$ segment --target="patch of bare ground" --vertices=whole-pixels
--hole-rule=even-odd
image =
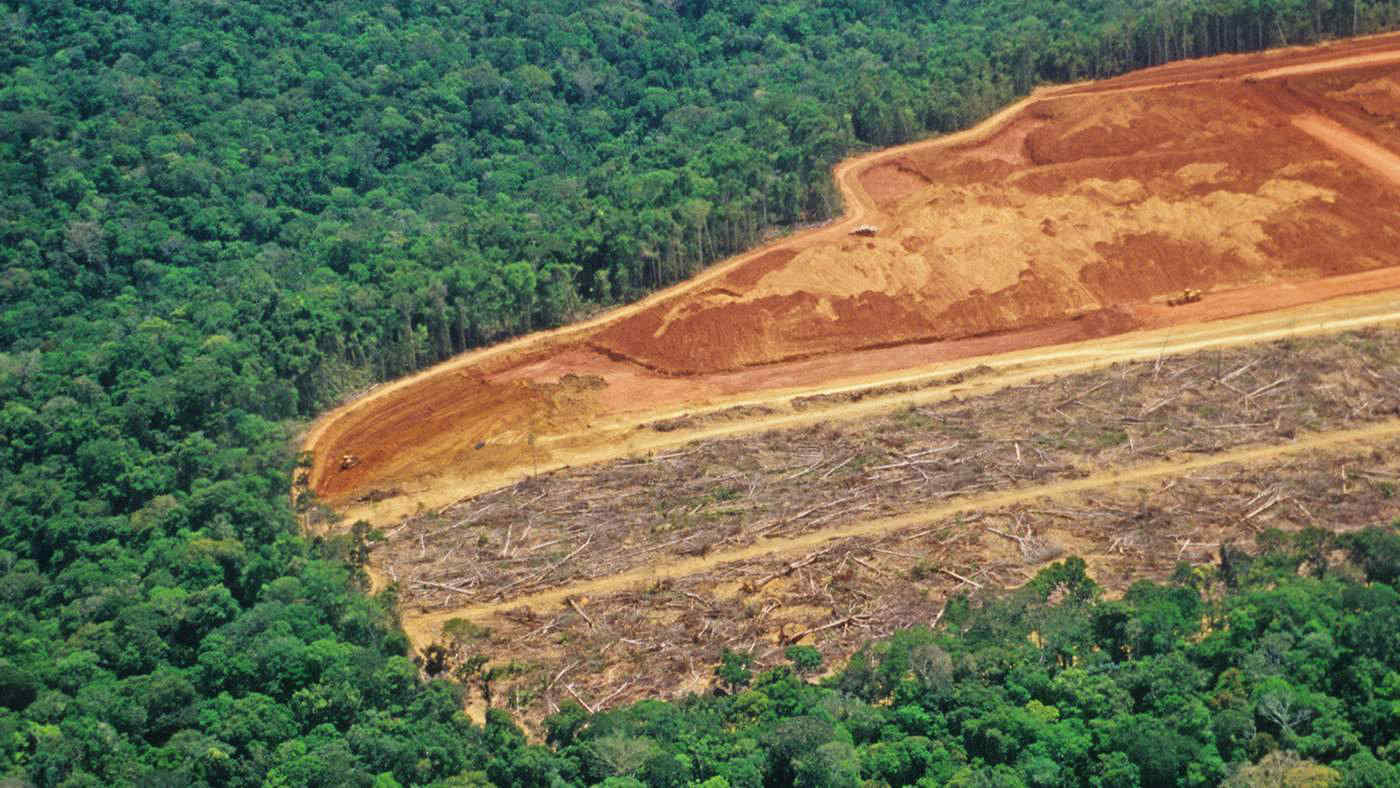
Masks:
[[[1122,469],[1184,453],[1216,452],[1247,445],[1286,442],[1300,431],[1323,432],[1400,415],[1400,329],[1379,329],[1337,337],[1291,341],[1141,362],[1004,389],[988,396],[927,404],[865,420],[692,443],[672,452],[550,473],[403,521],[375,549],[375,563],[404,586],[400,598],[408,604],[430,608],[509,599],[536,590],[613,574],[666,559],[794,535],[859,519],[893,515],[951,497],[1085,477],[1107,468]]]
[[[404,521],[373,547],[372,562],[398,586],[407,628],[420,650],[437,641],[443,670],[475,654],[531,666],[510,683],[516,703],[532,714],[547,711],[570,688],[591,705],[702,688],[721,647],[748,649],[768,665],[787,642],[815,642],[833,659],[889,628],[932,620],[949,592],[1017,585],[1038,564],[1066,551],[1088,557],[1099,579],[1115,587],[1141,576],[1160,576],[1181,561],[1207,561],[1223,539],[1250,539],[1262,527],[1356,526],[1395,515],[1393,445],[1273,457],[1268,450],[1238,468],[1225,462],[1246,447],[1288,446],[1304,436],[1390,422],[1400,414],[1400,327],[1161,358],[1026,384],[981,397],[925,404],[869,419],[692,443],[674,451],[548,474]],[[922,520],[918,513],[961,501],[969,504]],[[1194,466],[1162,464],[1191,456],[1222,459]],[[873,390],[843,396],[879,396],[899,393]],[[857,528],[884,517],[889,527]],[[1031,500],[1056,490],[1052,503]],[[474,623],[446,627],[454,616]]]
[[[1045,95],[998,132],[972,146],[931,147],[891,156],[861,171],[858,184],[879,207],[878,233],[811,241],[780,265],[767,266],[742,287],[715,284],[604,328],[589,340],[599,350],[671,373],[704,374],[874,346],[961,339],[1045,324],[1122,305],[1163,301],[1186,288],[1217,292],[1277,281],[1301,281],[1400,265],[1381,228],[1395,224],[1394,157],[1383,146],[1326,120],[1323,108],[1281,79],[1200,83],[1148,91]],[[1378,112],[1400,68],[1393,62],[1368,71],[1359,100]],[[1129,319],[1103,333],[1118,333],[1135,327]],[[1395,133],[1372,126],[1374,134],[1390,140]]]

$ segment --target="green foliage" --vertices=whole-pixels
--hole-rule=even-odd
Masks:
[[[816,648],[806,645],[794,645],[787,648],[784,654],[793,665],[795,670],[801,674],[806,675],[816,671],[820,668],[823,660],[822,654]]]
[[[720,664],[715,669],[715,676],[733,691],[748,686],[752,678],[752,672],[749,668],[754,662],[749,654],[736,652],[726,648],[722,655]]]
[[[620,784],[833,785],[884,784],[968,785],[1390,785],[1398,776],[1391,759],[1400,746],[1393,705],[1400,696],[1400,654],[1379,644],[1400,629],[1380,612],[1393,607],[1397,594],[1388,585],[1360,583],[1355,566],[1343,565],[1317,576],[1298,573],[1291,561],[1300,540],[1276,540],[1275,553],[1253,557],[1247,582],[1223,594],[1216,570],[1181,572],[1170,586],[1140,581],[1119,600],[1104,601],[1076,558],[1045,568],[1021,590],[963,601],[956,622],[944,631],[902,630],[859,651],[836,676],[814,686],[784,664],[754,675],[748,658],[728,651],[715,673],[727,691],[670,705],[651,701],[593,716],[574,706],[548,721],[550,741],[586,782]],[[785,654],[794,664],[819,655],[796,646]],[[1051,627],[1075,633],[1072,638],[1047,635]],[[1373,569],[1392,571],[1382,553]],[[1219,622],[1203,632],[1203,620]]]
[[[1343,542],[1351,557],[1364,571],[1368,580],[1394,586],[1400,578],[1400,535],[1391,529],[1372,527],[1346,536]]]

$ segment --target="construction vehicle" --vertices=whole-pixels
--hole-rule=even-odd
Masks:
[[[1180,295],[1176,297],[1168,299],[1167,305],[1172,307],[1199,302],[1202,297],[1202,291],[1198,289],[1191,289],[1189,288],[1182,291]]]
[[[359,458],[352,454],[345,454],[342,459],[340,465],[340,470],[347,470],[352,468],[359,464]]]

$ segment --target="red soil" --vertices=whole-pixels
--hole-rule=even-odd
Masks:
[[[1361,271],[1400,263],[1400,247],[1379,241],[1373,228],[1400,226],[1400,201],[1393,199],[1394,169],[1400,157],[1312,111],[1316,103],[1284,80],[1202,83],[1137,93],[1079,94],[1042,99],[1019,119],[978,147],[903,153],[861,171],[857,182],[879,209],[878,237],[823,237],[771,252],[713,287],[695,289],[603,328],[589,339],[598,350],[670,374],[705,374],[815,355],[900,343],[948,340],[1028,327],[1120,304],[1162,299],[1186,287],[1208,290]]]
[[[812,384],[948,359],[1097,337],[1131,330],[1264,311],[1337,295],[1400,287],[1400,35],[1314,48],[1175,64],[1102,82],[1043,91],[973,132],[903,147],[841,165],[836,174],[852,213],[836,225],[803,233],[725,264],[677,288],[587,324],[475,354],[327,415],[306,443],[315,455],[310,484],[322,498],[340,506],[371,489],[427,480],[466,463],[477,473],[518,465],[535,435],[573,435],[584,441],[590,419],[626,412],[653,412],[722,395]],[[1207,292],[1201,303],[1168,309],[1165,298],[1190,286]],[[875,238],[848,235],[858,223],[880,227]],[[338,470],[347,453],[359,459],[353,469]],[[596,375],[602,380],[561,378],[570,373]]]

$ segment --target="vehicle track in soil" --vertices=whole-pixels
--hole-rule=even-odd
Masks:
[[[958,515],[1048,499],[1052,500],[1085,492],[1184,476],[1192,472],[1230,464],[1260,463],[1286,456],[1400,436],[1400,421],[1393,420],[1356,428],[1304,435],[1286,444],[1253,446],[1190,459],[1174,459],[1001,492],[972,496],[893,516],[871,519],[786,538],[765,539],[751,545],[677,560],[553,588],[501,601],[406,616],[403,623],[410,640],[421,649],[436,639],[444,622],[456,617],[481,622],[494,615],[524,606],[540,610],[564,604],[572,597],[593,597],[632,589],[666,579],[698,574],[727,563],[810,551],[827,542],[854,537],[878,535]]]
[[[476,470],[448,466],[407,472],[410,462],[372,482],[382,487],[395,483],[403,494],[377,503],[354,502],[368,484],[325,497],[351,520],[361,518],[382,524],[424,506],[434,507],[511,482],[525,474],[666,447],[706,437],[801,424],[814,419],[858,417],[871,411],[936,397],[980,393],[1033,376],[1077,371],[1126,359],[1340,328],[1396,319],[1395,300],[1382,292],[1400,287],[1400,268],[1270,288],[1269,304],[1292,304],[1292,310],[1220,321],[1222,315],[1247,315],[1260,299],[1246,287],[1171,312],[1149,306],[1138,309],[1146,326],[1166,326],[1072,344],[1073,326],[1022,332],[1024,336],[978,338],[948,345],[943,360],[899,366],[898,350],[875,349],[792,361],[744,370],[729,389],[702,388],[687,398],[684,379],[676,381],[671,395],[654,408],[578,415],[573,423],[529,437],[517,434],[512,456]],[[315,458],[308,485],[318,491],[334,469],[336,445],[355,424],[371,423],[394,406],[393,397],[420,383],[472,370],[507,370],[579,342],[602,328],[714,282],[777,249],[819,238],[840,238],[881,211],[875,200],[863,187],[859,177],[874,165],[910,153],[972,145],[992,138],[1036,103],[1061,96],[1143,91],[1208,82],[1246,82],[1400,62],[1400,35],[1387,35],[1320,47],[1173,64],[1108,80],[1039,90],[969,130],[852,158],[836,166],[833,174],[846,202],[847,214],[832,223],[778,240],[715,265],[687,281],[581,323],[531,335],[463,355],[412,376],[377,387],[360,398],[327,413],[310,428],[302,444]],[[937,377],[982,363],[996,370],[971,386],[926,391],[825,409],[811,414],[786,413],[663,435],[636,427],[659,419],[750,404],[778,404],[795,397]],[[1327,118],[1304,112],[1292,124],[1329,147],[1367,165],[1391,183],[1398,183],[1395,154]],[[1009,346],[1046,348],[987,356],[982,353]],[[893,357],[882,369],[860,358]],[[1313,302],[1341,296],[1350,297],[1324,305]]]

